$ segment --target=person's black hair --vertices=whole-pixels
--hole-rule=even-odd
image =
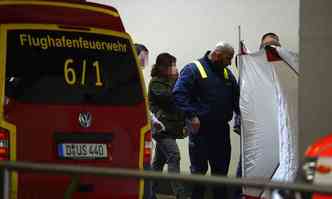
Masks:
[[[172,65],[172,63],[176,62],[176,57],[168,53],[162,53],[158,55],[156,59],[156,63],[152,66],[151,75],[151,77],[160,76],[161,76],[160,70],[163,68],[171,67]]]
[[[137,55],[138,55],[142,52],[140,51],[145,51],[149,52],[146,46],[142,44],[136,43],[134,45]]]
[[[265,34],[264,34],[261,39],[262,42],[266,37],[271,36],[278,37],[278,35],[274,33],[270,32]]]

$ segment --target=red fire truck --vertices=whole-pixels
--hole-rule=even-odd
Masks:
[[[143,169],[150,164],[151,150],[151,137],[148,119],[145,88],[130,35],[125,30],[118,12],[114,7],[74,0],[62,1],[0,1],[0,156],[0,160],[24,161],[40,163],[50,163],[117,168]],[[16,172],[11,175],[10,198],[26,199],[31,198],[62,198],[70,183],[70,176],[64,176],[23,172]],[[71,198],[94,198],[135,199],[144,197],[144,184],[143,180],[106,178],[93,176],[80,176],[78,186]]]

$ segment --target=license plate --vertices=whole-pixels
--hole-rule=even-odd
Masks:
[[[58,154],[60,158],[69,159],[107,159],[108,157],[107,144],[87,143],[63,143],[58,145]]]

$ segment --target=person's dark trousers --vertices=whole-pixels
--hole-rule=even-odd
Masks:
[[[156,145],[155,152],[152,164],[152,169],[155,171],[162,171],[165,164],[167,163],[168,165],[168,172],[180,173],[180,154],[178,146],[175,139],[171,138],[158,138],[160,139],[155,139],[156,141]],[[181,183],[177,182],[171,182],[172,189],[177,199],[181,199],[185,198],[185,193],[184,188]],[[158,182],[154,181],[152,184],[152,190],[151,199],[155,199],[156,197],[156,193],[158,185]]]
[[[191,164],[190,169],[192,174],[206,174],[208,167],[208,163],[210,166],[212,175],[220,175],[227,176],[230,160],[231,150],[229,130],[229,126],[227,122],[207,122],[201,121],[200,129],[198,133],[189,135],[189,152]],[[192,188],[192,194],[191,199],[203,199],[206,189],[204,185],[200,184],[195,184]],[[223,186],[218,186],[213,188],[214,199],[227,199],[227,187]]]

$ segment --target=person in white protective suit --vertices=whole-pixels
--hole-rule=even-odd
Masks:
[[[277,46],[281,47],[280,41],[279,40],[279,36],[277,34],[270,32],[268,33],[267,33],[263,35],[261,40],[260,49],[261,49],[267,46]]]

